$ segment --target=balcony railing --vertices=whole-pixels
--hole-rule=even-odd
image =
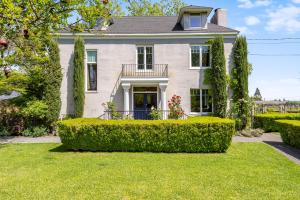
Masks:
[[[123,64],[122,67],[122,72],[121,74],[123,78],[167,78],[168,76],[168,65],[166,64],[158,64],[148,65],[128,64]]]

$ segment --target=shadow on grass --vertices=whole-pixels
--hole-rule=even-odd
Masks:
[[[287,145],[282,142],[266,141],[263,142],[265,143],[272,146],[277,149],[283,152],[284,153],[289,155],[299,160],[300,160],[300,149],[297,149],[293,147]]]
[[[0,149],[6,148],[7,144],[1,144],[0,142]]]
[[[67,152],[75,152],[73,151],[68,149],[63,145],[59,145],[61,146],[58,146],[54,148],[49,150],[49,152],[62,152],[60,153]]]
[[[49,150],[49,152],[64,153],[70,152],[79,153],[134,153],[146,153],[165,154],[199,154],[197,155],[204,154],[202,155],[209,154],[216,154],[214,155],[221,154],[226,154],[226,152],[177,152],[159,151],[146,151],[128,150],[129,151],[123,150],[114,150],[110,151],[100,150],[78,150],[70,149],[65,146],[63,144],[61,145]]]

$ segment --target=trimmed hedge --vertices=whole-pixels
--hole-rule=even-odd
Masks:
[[[277,120],[276,123],[278,124],[280,133],[284,143],[285,143],[294,147],[300,148],[300,121],[298,120]]]
[[[144,151],[151,152],[225,152],[230,145],[235,129],[234,121],[232,120],[213,117],[199,117],[186,120],[151,120],[147,121],[139,120],[111,120],[89,119],[80,118],[62,121],[58,123],[58,133],[64,146],[69,149],[76,150],[99,151],[104,151],[108,152],[115,151],[138,152]]]
[[[279,127],[277,123],[274,121],[283,119],[290,120],[300,120],[300,113],[267,113],[265,114],[259,114],[254,116],[254,128],[261,128],[265,130],[267,132],[277,132],[279,131]]]

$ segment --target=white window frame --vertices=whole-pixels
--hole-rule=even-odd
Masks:
[[[154,46],[152,45],[137,45],[136,48],[136,71],[153,71],[154,69]],[[138,48],[139,48],[142,47],[144,48],[144,69],[138,69]],[[146,56],[147,56],[146,49],[147,47],[151,47],[152,49],[152,69],[147,69]]]
[[[97,93],[99,88],[98,87],[98,66],[99,68],[98,62],[99,58],[98,49],[86,49],[85,54],[85,92],[88,93]],[[88,90],[88,64],[96,64],[97,66],[96,70],[97,74],[97,80],[96,78],[97,84],[97,90]],[[88,52],[96,52],[96,62],[88,62]]]
[[[207,44],[192,44],[191,46],[190,44],[189,53],[189,69],[197,69],[195,70],[204,69],[211,68],[212,57],[211,52],[211,45]],[[191,51],[193,46],[197,46],[200,47],[200,66],[192,66],[192,53]],[[204,46],[208,46],[210,49],[209,59],[210,61],[210,66],[202,66],[202,47]]]
[[[190,115],[193,116],[205,115],[209,115],[209,114],[213,113],[214,107],[213,102],[212,105],[212,112],[203,112],[202,105],[203,101],[202,103],[202,94],[203,90],[212,90],[209,88],[190,88],[190,90],[193,89],[199,89],[200,91],[200,112],[193,112],[190,110]],[[190,97],[190,108],[191,110],[191,91],[189,95]]]

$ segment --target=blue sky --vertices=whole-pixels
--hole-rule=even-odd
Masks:
[[[300,38],[300,0],[185,0],[186,4],[209,6],[216,8],[226,8],[228,12],[229,27],[235,28],[239,30],[250,39],[294,38],[296,37]],[[252,96],[257,86],[266,100],[273,99],[281,99],[300,100],[300,39],[298,40],[278,40],[266,41],[248,40],[250,54],[265,54],[274,56],[265,56],[249,55],[249,60],[253,67],[253,71],[249,80],[249,91]],[[286,56],[291,54],[299,54],[296,56]]]

